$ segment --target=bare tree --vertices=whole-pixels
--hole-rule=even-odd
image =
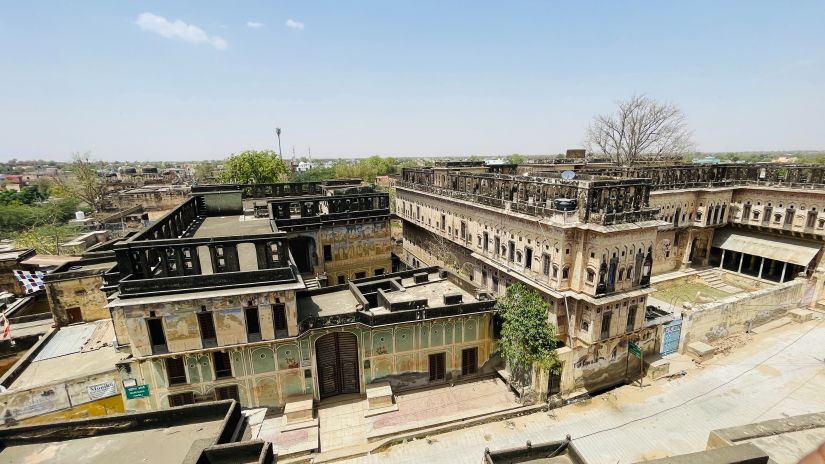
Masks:
[[[591,152],[600,154],[609,158],[618,165],[627,166],[642,158],[655,160],[671,157],[680,157],[692,150],[691,132],[687,128],[685,117],[681,110],[674,104],[662,103],[644,95],[637,95],[628,100],[617,102],[618,108],[616,113],[596,116],[587,130],[586,141]]]
[[[65,187],[69,190],[74,197],[90,206],[96,211],[101,210],[106,192],[105,184],[97,172],[95,164],[91,159],[88,152],[82,154],[78,152],[72,154],[71,175],[71,180]]]

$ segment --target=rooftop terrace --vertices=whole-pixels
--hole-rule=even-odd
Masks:
[[[345,323],[359,323],[371,326],[494,310],[495,301],[489,294],[454,275],[435,267],[431,267],[354,280],[346,284],[308,291],[298,295],[298,317],[301,331],[329,325],[339,325]]]

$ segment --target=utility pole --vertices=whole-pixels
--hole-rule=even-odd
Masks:
[[[279,150],[278,150],[280,158],[283,159],[281,147],[281,141],[280,137],[281,133],[281,128],[277,127],[276,128],[276,133],[278,140],[278,146]]]

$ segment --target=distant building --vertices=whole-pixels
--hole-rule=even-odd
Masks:
[[[721,160],[720,159],[709,155],[702,158],[696,159],[693,160],[692,163],[698,165],[711,165],[720,164]]]
[[[300,161],[295,168],[296,173],[297,172],[304,172],[314,168],[314,164],[310,162],[308,162]]]

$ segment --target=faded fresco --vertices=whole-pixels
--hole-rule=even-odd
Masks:
[[[163,362],[159,359],[132,362],[128,372],[124,367],[120,369],[121,380],[134,379],[139,384],[149,385],[151,397],[125,401],[127,409],[142,410],[169,407],[168,395],[183,392],[192,392],[197,398],[209,399],[214,397],[216,387],[237,385],[241,403],[244,407],[283,406],[288,398],[305,394],[314,394],[316,389],[315,342],[330,331],[320,330],[304,334],[301,338],[271,342],[267,344],[233,348],[229,351],[233,374],[231,378],[215,380],[213,360],[211,353],[182,354],[187,376],[187,384],[169,387]],[[462,349],[478,347],[478,373],[489,372],[488,363],[492,348],[490,316],[485,314],[408,324],[373,330],[352,325],[338,330],[352,332],[358,340],[360,386],[362,393],[366,384],[387,379],[395,390],[428,384],[428,355],[434,353],[446,353],[447,381],[461,377]],[[229,308],[222,323],[234,324],[234,312]]]

